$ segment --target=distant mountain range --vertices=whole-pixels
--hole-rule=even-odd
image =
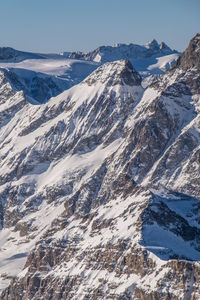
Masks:
[[[66,52],[60,53],[64,56],[71,58],[82,59],[89,60],[102,63],[109,62],[121,59],[129,59],[148,58],[154,56],[154,55],[159,56],[167,55],[171,54],[178,53],[175,49],[174,51],[163,42],[159,44],[155,39],[143,46],[135,44],[117,44],[113,46],[102,46],[94,50],[87,53],[79,52],[71,52],[73,53]]]
[[[101,63],[110,62],[117,60],[124,59],[130,60],[137,71],[149,74],[154,68],[154,73],[162,73],[162,71],[166,71],[175,61],[180,54],[178,51],[170,49],[163,41],[159,44],[155,39],[143,46],[135,44],[117,44],[113,46],[102,46],[94,50],[87,53],[79,52],[71,52],[73,53],[66,52],[60,53],[64,56],[70,58],[79,59]],[[161,57],[165,56],[165,58]]]

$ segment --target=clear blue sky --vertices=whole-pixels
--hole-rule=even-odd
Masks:
[[[200,0],[2,0],[0,6],[0,46],[10,46],[20,50],[43,52],[59,52],[63,50],[68,51],[80,50],[85,51],[91,50],[101,45],[111,45],[115,43],[133,43],[144,44],[148,41],[154,38],[159,41],[165,41],[169,46],[178,50],[183,50],[187,45],[190,39],[198,32],[200,32]]]

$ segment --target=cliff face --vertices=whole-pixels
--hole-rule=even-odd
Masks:
[[[199,68],[178,64],[145,90],[141,86],[141,78],[126,59],[102,65],[81,83],[41,106],[32,106],[24,101],[23,94],[14,92],[2,73],[0,89],[2,122],[0,133],[2,142],[0,146],[1,212],[2,229],[0,235],[2,242],[1,254],[2,266],[2,275],[0,281],[3,290],[0,299],[144,299],[199,299],[200,248],[199,187],[199,152],[200,146],[199,121]]]
[[[190,68],[195,68],[199,70],[200,68],[200,34],[198,33],[190,42],[188,47],[184,52],[175,65],[182,68],[183,70],[187,70]]]

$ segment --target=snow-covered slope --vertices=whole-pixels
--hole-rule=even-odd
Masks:
[[[195,56],[199,57],[199,34],[194,39],[175,67],[145,89],[141,85],[142,79],[127,60],[106,63],[98,68],[82,82],[40,106],[34,106],[26,102],[22,93],[13,89],[4,72],[1,72],[0,91],[0,171],[1,219],[0,286],[3,291],[0,298],[21,300],[38,299],[199,299],[200,266],[199,175],[199,155],[200,139],[199,130],[200,72],[198,60]]]
[[[0,67],[5,68],[9,68],[24,69],[28,70],[58,77],[64,79],[79,79],[79,82],[89,75],[94,69],[98,67],[98,63],[68,59],[58,55],[52,58],[47,55],[47,57],[40,59],[26,59],[20,62],[16,62],[12,61],[10,62],[6,62],[0,61]]]
[[[17,62],[13,60],[4,62],[0,60],[0,67],[3,72],[6,72],[10,82],[17,91],[22,90],[26,96],[27,100],[34,104],[40,103],[44,103],[52,97],[56,96],[66,90],[75,85],[79,83],[93,71],[98,67],[98,64],[91,62],[87,62],[63,58],[62,56],[44,55],[46,57],[42,58],[26,59]]]

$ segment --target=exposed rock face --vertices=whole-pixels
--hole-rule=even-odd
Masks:
[[[178,60],[175,65],[175,67],[179,67],[184,70],[187,70],[191,68],[198,68],[196,69],[200,70],[200,34],[198,33],[190,42],[188,47],[184,52],[180,58]]]
[[[134,69],[131,63],[127,60],[123,60],[111,63],[107,63],[100,67],[90,76],[82,82],[86,83],[91,86],[97,83],[105,84],[107,86],[121,85],[136,86],[140,86],[142,81],[141,77]]]
[[[7,269],[0,265],[2,275],[0,281],[2,292],[0,299],[36,300],[41,299],[153,299],[199,299],[200,250],[199,157],[200,140],[199,127],[199,91],[195,86],[199,73],[198,69],[189,66],[184,70],[179,65],[168,72],[145,90],[140,86],[141,78],[127,60],[120,60],[100,67],[81,83],[41,106],[32,106],[24,101],[23,93],[15,92],[2,72],[0,91],[2,116],[0,154],[1,203],[0,212],[2,228],[0,234],[3,244],[0,254],[1,261],[7,265]],[[157,47],[154,41],[149,47]]]

